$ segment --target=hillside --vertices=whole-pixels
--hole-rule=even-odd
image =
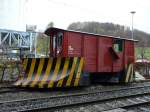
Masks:
[[[117,25],[119,24],[107,23],[91,22],[73,22],[75,23],[71,23],[68,27],[69,30],[74,30],[86,32],[100,34],[107,35],[120,36],[122,38],[131,38],[132,33],[129,27],[125,26]],[[136,29],[134,31],[134,39],[139,40],[139,42],[137,44],[138,47],[149,46],[150,46],[150,34],[144,32]]]

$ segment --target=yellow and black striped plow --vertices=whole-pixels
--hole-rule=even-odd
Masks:
[[[125,83],[132,82],[134,78],[134,72],[133,63],[129,64],[126,68],[125,75],[125,80],[124,81]]]
[[[84,62],[84,58],[82,57],[59,57],[55,58],[49,57],[51,58],[29,58],[23,59],[23,65],[24,73],[23,71],[20,75],[20,78],[16,81],[14,85],[24,87],[47,88],[64,87],[68,87],[79,86],[88,85],[89,82],[88,81],[89,75],[84,73],[83,70]],[[86,79],[88,80],[85,80]]]

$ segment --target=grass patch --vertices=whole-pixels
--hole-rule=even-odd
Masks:
[[[135,49],[135,53],[136,59],[142,58],[141,55],[142,51],[142,47],[136,47]],[[150,47],[145,47],[144,50],[144,58],[149,59],[150,59]]]

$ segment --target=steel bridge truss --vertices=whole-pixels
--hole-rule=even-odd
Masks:
[[[0,28],[0,48],[30,48],[32,44],[32,34],[34,33],[26,32],[22,32],[10,30],[1,30]]]

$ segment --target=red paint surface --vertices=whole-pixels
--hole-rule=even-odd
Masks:
[[[96,38],[91,35],[85,35],[83,36],[84,40],[83,51],[83,56],[85,59],[85,70],[89,72],[90,71],[91,72],[95,72],[96,71],[97,63],[96,57],[97,58],[96,56],[97,54]]]
[[[112,57],[112,55],[109,49],[111,48],[109,47],[113,47],[113,43],[115,39],[115,38],[107,36],[95,35],[77,32],[62,30],[64,36],[63,45],[63,49],[61,55],[62,57],[66,56],[65,57],[69,56],[70,57],[74,57],[76,56],[81,57],[81,56],[85,58],[85,61],[84,70],[88,72],[118,72],[124,69],[126,65],[127,65],[130,63],[134,63],[134,41],[128,40],[123,39],[123,51],[121,52],[116,52],[116,53],[119,58],[115,60]],[[57,32],[57,30],[53,29],[52,32]]]

